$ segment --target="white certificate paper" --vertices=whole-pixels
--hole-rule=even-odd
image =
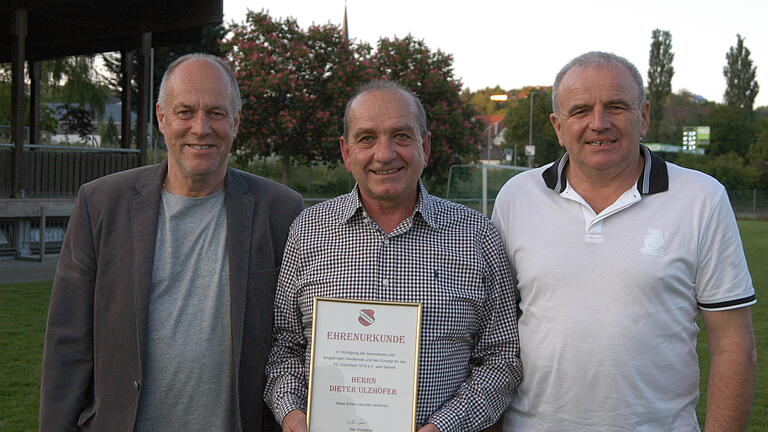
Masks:
[[[310,432],[411,432],[415,430],[415,416],[418,360],[421,320],[421,305],[415,303],[370,302],[319,297],[314,299],[308,411],[308,427]]]

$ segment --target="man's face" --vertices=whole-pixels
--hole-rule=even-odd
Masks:
[[[168,163],[168,175],[187,179],[197,183],[220,179],[225,175],[227,158],[239,124],[239,118],[232,111],[231,91],[226,74],[219,66],[207,60],[193,59],[185,62],[176,67],[169,78],[164,102],[165,106],[156,106],[159,129],[164,135],[169,154]]]
[[[350,108],[348,120],[348,138],[340,138],[340,146],[346,169],[351,172],[358,184],[362,200],[365,205],[374,203],[389,207],[412,207],[416,201],[418,180],[426,164],[430,150],[430,138],[429,134],[422,139],[415,115],[415,107],[409,96],[398,90],[386,90],[367,91],[356,98]]]
[[[629,71],[622,65],[616,64],[586,67],[575,67],[568,71],[561,82],[558,92],[559,113],[550,114],[550,119],[558,137],[561,146],[566,147],[573,168],[586,175],[617,174],[633,168],[639,159],[639,142],[647,131],[650,107],[647,101],[638,106],[639,90]]]

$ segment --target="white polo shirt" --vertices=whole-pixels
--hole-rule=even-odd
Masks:
[[[724,187],[705,174],[664,162],[641,145],[646,166],[636,186],[624,193],[616,202],[597,215],[564,178],[568,154],[552,164],[514,176],[499,192],[492,219],[502,235],[516,277],[521,313],[519,324],[524,378],[505,417],[504,431],[634,431],[700,431],[695,414],[700,379],[695,341],[699,330],[695,322],[700,310],[723,310],[755,304],[755,295],[734,216]]]

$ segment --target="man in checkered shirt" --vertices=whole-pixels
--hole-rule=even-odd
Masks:
[[[367,83],[347,104],[340,146],[346,168],[358,182],[353,192],[304,210],[291,228],[276,292],[273,343],[267,367],[266,401],[285,431],[306,431],[306,407],[312,324],[312,301],[315,296],[377,301],[415,302],[423,304],[416,421],[419,432],[481,431],[498,420],[522,376],[511,273],[499,235],[484,217],[466,207],[429,195],[419,180],[429,155],[431,141],[422,104],[413,94],[389,80]]]

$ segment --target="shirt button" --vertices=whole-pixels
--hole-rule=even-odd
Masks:
[[[132,383],[135,390],[138,391],[140,388],[140,383],[137,381],[133,381],[133,383]]]
[[[388,239],[384,239],[383,242],[384,245],[388,245],[390,242],[390,240]]]
[[[382,283],[382,286],[387,287],[389,282],[388,279],[383,279],[381,283]]]

